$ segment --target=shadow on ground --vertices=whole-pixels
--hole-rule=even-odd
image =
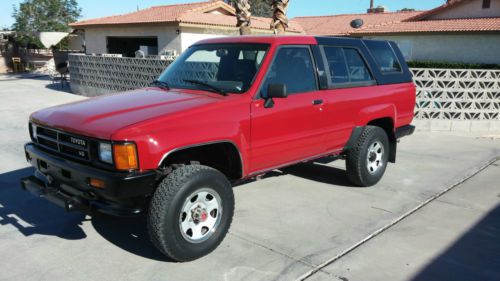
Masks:
[[[0,174],[0,227],[12,226],[25,236],[39,235],[54,236],[64,239],[72,240],[85,239],[87,235],[82,227],[82,222],[90,220],[92,225],[101,236],[115,245],[133,254],[155,260],[168,261],[151,243],[148,236],[145,217],[127,218],[112,217],[100,214],[94,214],[91,219],[82,213],[67,213],[61,208],[43,199],[35,196],[21,189],[19,182],[21,178],[33,175],[33,168],[27,168]]]
[[[61,208],[43,199],[35,196],[21,189],[19,183],[21,178],[33,175],[33,168],[25,168],[18,170],[0,174],[0,226],[14,226],[23,236],[40,235],[55,236],[60,238],[73,240],[84,239],[87,235],[82,227],[82,223],[89,220],[97,233],[113,244],[133,254],[150,259],[162,261],[169,261],[151,244],[147,231],[147,224],[145,216],[130,218],[111,217],[101,214],[95,214],[90,218],[78,212],[67,213]],[[267,174],[264,178],[286,175],[288,174],[307,179],[335,185],[350,186],[343,170],[315,163],[309,163],[289,167],[280,171],[275,171]],[[240,186],[252,181],[246,181],[236,186]]]
[[[61,81],[57,80],[50,83],[45,86],[48,89],[69,93],[72,93],[71,89],[70,82],[66,81]]]
[[[20,179],[33,174],[33,168],[27,168],[6,173],[0,174],[0,225],[5,226],[9,225],[14,227],[25,236],[40,235],[56,236],[61,238],[74,240],[78,239],[82,239],[87,236],[82,229],[81,224],[85,219],[84,214],[73,214],[67,215],[56,206],[44,200],[39,199],[22,190],[19,183]]]
[[[22,79],[42,80],[50,80],[49,76],[45,74],[39,74],[27,72],[20,72],[18,73],[12,73],[0,74],[0,82],[5,81],[14,81]]]
[[[124,250],[136,255],[153,260],[169,262],[173,262],[157,250],[150,241],[147,229],[147,222],[145,216],[130,218],[123,218],[106,216],[106,215],[97,214],[92,217],[92,225],[99,234],[108,241]]]
[[[500,280],[500,203],[480,221],[443,253],[436,258],[415,277],[412,281],[435,281],[446,280],[463,281],[476,280],[487,281]]]
[[[348,179],[345,170],[339,168],[323,165],[332,162],[332,160],[325,159],[321,159],[315,162],[305,163],[289,167],[282,169],[284,173],[309,180],[323,183],[331,185],[341,186],[346,187],[355,187]]]
[[[358,187],[349,182],[345,170],[335,167],[326,165],[338,160],[337,158],[327,157],[310,162],[302,163],[291,166],[270,172],[260,177],[262,179],[290,175],[317,182],[338,186],[355,188]],[[236,185],[239,186],[255,181],[256,180],[246,180]]]

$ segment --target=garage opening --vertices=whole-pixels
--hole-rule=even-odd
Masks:
[[[158,55],[158,37],[107,37],[107,45],[108,53],[113,54],[121,54],[125,57],[135,57],[135,51],[141,50],[147,55]]]

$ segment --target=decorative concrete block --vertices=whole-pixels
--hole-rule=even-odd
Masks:
[[[101,56],[78,55],[69,54],[69,68],[71,79],[72,88],[78,94],[86,96],[96,96],[108,93],[132,90],[146,86],[159,77],[159,76],[170,64],[173,60],[164,60],[159,58],[132,58]],[[193,65],[197,67],[194,72],[203,74],[203,67],[199,65]],[[215,67],[211,63],[208,67]]]
[[[497,105],[500,100],[500,70],[488,70],[446,69],[436,69],[414,68],[411,69],[417,89],[417,98],[415,111],[417,120],[431,120],[431,130],[436,131],[471,131],[478,132],[499,131],[496,124],[500,121],[499,114],[499,110]]]

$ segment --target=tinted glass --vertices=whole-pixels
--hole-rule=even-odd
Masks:
[[[227,92],[238,93],[245,92],[250,87],[268,49],[268,45],[252,44],[212,44],[208,45],[196,45],[188,49],[167,68],[161,75],[159,80],[167,82],[171,88],[176,88],[197,89],[206,90],[207,87],[188,82],[185,80],[195,80],[200,81],[221,89]]]
[[[372,41],[366,40],[365,43],[368,48],[373,56],[378,65],[382,73],[389,72],[401,72],[402,70],[401,66],[397,58],[388,42],[382,41]]]
[[[358,50],[354,49],[346,48],[344,51],[348,67],[349,72],[350,82],[359,82],[372,81],[373,79],[365,63]]]
[[[345,83],[349,82],[349,73],[342,48],[338,47],[325,47],[324,50],[326,58],[328,63],[330,74],[330,79],[333,84],[340,83]]]
[[[311,92],[317,90],[316,77],[315,77],[313,60],[312,60],[310,52],[308,48],[297,47],[289,48],[285,47],[278,50],[278,51],[261,89],[261,97],[267,97],[267,89],[270,84],[285,84],[289,95],[297,93]]]

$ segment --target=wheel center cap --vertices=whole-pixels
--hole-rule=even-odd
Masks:
[[[376,153],[374,152],[370,152],[369,159],[370,162],[374,162],[376,159]]]
[[[201,215],[200,216],[200,220],[201,222],[205,222],[206,221],[208,217],[208,213],[206,211],[202,211]]]
[[[208,212],[204,209],[200,207],[196,207],[192,212],[192,218],[195,223],[205,222],[207,220],[208,216]]]

